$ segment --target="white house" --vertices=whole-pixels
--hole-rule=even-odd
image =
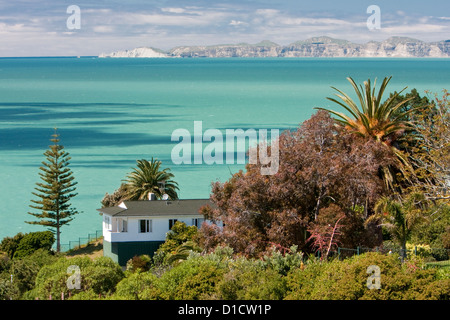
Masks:
[[[201,206],[208,204],[212,205],[209,199],[162,200],[155,200],[150,195],[149,200],[129,201],[124,201],[117,206],[97,209],[103,216],[103,248],[104,256],[110,257],[120,265],[125,266],[128,260],[137,255],[146,254],[151,256],[165,240],[166,234],[172,227],[176,221],[180,221],[189,226],[193,225],[199,227],[205,220],[203,215],[198,212]]]

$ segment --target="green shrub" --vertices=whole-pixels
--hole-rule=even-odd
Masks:
[[[84,281],[84,291],[91,289],[97,294],[106,295],[110,294],[114,292],[117,284],[124,278],[124,274],[120,266],[111,259],[112,258],[102,256],[96,259],[89,264],[85,270],[81,269],[82,287]]]
[[[10,283],[8,286],[9,290],[13,290],[14,294],[10,293],[8,294],[15,299],[20,299],[25,292],[34,288],[36,275],[43,266],[54,262],[57,258],[47,250],[43,249],[39,249],[27,256],[21,259],[17,258],[9,261],[9,262],[1,277],[5,280]],[[13,280],[11,285],[11,274]]]
[[[337,300],[347,299],[351,300],[366,299],[386,300],[415,299],[446,299],[450,292],[447,279],[439,279],[435,270],[423,270],[415,262],[408,261],[402,265],[396,254],[390,255],[384,255],[379,253],[371,252],[340,261],[336,260],[329,262],[318,262],[307,264],[304,270],[297,269],[288,274],[288,293],[285,299],[313,299],[320,300],[324,299]],[[371,265],[377,265],[380,269],[380,289],[368,289],[367,284],[368,275],[367,267]]]
[[[71,295],[73,296],[82,291],[87,291],[91,290],[97,295],[107,295],[113,293],[118,282],[123,279],[124,274],[120,266],[107,257],[99,257],[93,261],[87,257],[79,257],[71,258],[61,257],[55,263],[42,267],[36,277],[36,287],[30,295],[42,299],[48,299],[51,295],[53,299],[60,299],[63,291],[67,297],[70,293],[67,285],[67,281],[71,274],[67,273],[68,267],[73,265],[78,267],[80,271],[81,289],[71,289]]]
[[[12,262],[8,255],[6,254],[1,254],[0,252],[0,273],[2,273],[4,271],[10,270],[9,269]]]
[[[19,244],[24,235],[23,233],[19,233],[12,237],[4,237],[0,244],[0,251],[2,251],[6,253],[11,260],[14,256],[15,251],[16,251]]]
[[[285,276],[291,269],[298,268],[302,265],[303,261],[303,253],[297,251],[297,246],[292,246],[289,251],[289,252],[283,255],[281,252],[274,247],[272,249],[268,254],[263,257],[266,267],[269,267],[281,274]]]
[[[440,267],[436,272],[436,278],[438,279],[442,279],[442,280],[446,279],[450,279],[450,266],[446,267]]]
[[[425,282],[423,286],[418,285],[417,290],[417,294],[411,298],[418,300],[439,300],[450,301],[450,279],[445,279],[445,280]]]
[[[216,285],[223,275],[224,269],[216,262],[203,257],[193,257],[188,259],[169,270],[164,273],[159,280],[157,286],[161,292],[160,296],[154,297],[152,298],[160,298],[166,300],[193,300],[204,299],[214,293]]]
[[[149,272],[142,272],[138,270],[120,281],[117,285],[115,294],[110,299],[125,300],[139,300],[157,298],[160,294],[159,290],[154,284],[159,280],[155,275]]]
[[[409,257],[414,256],[418,256],[423,258],[427,258],[432,257],[432,250],[430,246],[425,244],[414,244],[408,243],[406,244],[407,254]]]
[[[329,291],[333,284],[341,275],[339,261],[335,260],[330,262],[321,261],[318,259],[310,258],[305,265],[304,269],[293,269],[287,276],[288,293],[284,299],[293,300],[329,299]]]
[[[0,277],[0,300],[7,300],[11,299],[15,300],[19,298],[20,297],[20,293],[19,289],[15,284],[10,281],[9,275],[5,274],[1,274]]]
[[[90,290],[82,291],[81,291],[72,296],[68,296],[64,298],[66,299],[73,300],[98,300],[102,299],[101,295],[96,293],[93,289],[88,289]]]
[[[439,204],[435,207],[430,208],[429,212],[425,213],[432,219],[429,219],[429,223],[422,224],[412,232],[411,239],[412,243],[418,243],[427,244],[434,248],[450,248],[450,244],[447,240],[450,235],[450,205],[444,204]]]
[[[177,300],[194,300],[205,299],[215,292],[215,285],[222,278],[223,271],[215,265],[211,263],[204,263],[206,264],[201,264],[191,270],[179,283],[172,297]],[[170,270],[168,275],[170,277]]]
[[[147,271],[150,269],[152,260],[151,259],[149,255],[141,255],[139,256],[135,256],[131,259],[127,261],[126,270],[131,272],[135,272],[139,270],[142,271]]]
[[[50,251],[52,246],[55,241],[54,234],[50,231],[45,231],[41,232],[34,232],[25,234],[20,240],[16,249],[13,256],[15,258],[22,258],[31,254],[37,250],[42,249]]]
[[[269,300],[276,300],[283,299],[286,292],[286,279],[279,271],[269,267],[257,260],[248,260],[243,258],[239,258],[232,262],[228,271],[217,285],[217,298],[223,300],[256,300],[260,299]]]
[[[169,264],[166,259],[170,259],[171,255],[176,254],[179,249],[184,243],[191,242],[193,243],[192,248],[195,249],[196,247],[193,241],[195,240],[198,234],[198,228],[195,226],[187,226],[184,222],[177,221],[172,227],[170,231],[166,234],[166,238],[164,243],[160,245],[154,257],[155,264]]]

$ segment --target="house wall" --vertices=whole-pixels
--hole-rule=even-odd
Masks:
[[[184,222],[187,226],[192,226],[192,218],[203,219],[203,215],[195,215],[171,217],[130,217],[118,218],[103,214],[103,233],[104,241],[113,242],[130,242],[137,241],[135,242],[148,241],[165,241],[166,234],[169,230],[169,219],[174,218],[181,222]],[[151,220],[151,224],[152,228],[151,232],[140,233],[140,225],[139,221],[143,219]],[[127,225],[127,232],[120,232],[122,227],[122,223],[119,219],[125,220]]]
[[[121,266],[126,266],[128,260],[133,258],[135,256],[146,254],[152,257],[159,247],[165,241],[144,241],[122,242],[110,242],[103,240],[103,248],[104,256],[110,257],[110,258]]]
[[[109,257],[122,266],[126,266],[127,261],[135,256],[145,254],[152,256],[161,244],[165,242],[166,234],[169,230],[169,219],[177,219],[177,221],[183,222],[189,226],[193,225],[192,218],[200,219],[199,228],[204,220],[204,215],[184,215],[177,216],[127,217],[117,218],[103,213],[103,255]],[[152,231],[141,234],[139,220],[146,219],[152,220]],[[127,232],[120,232],[122,229],[122,223],[120,219],[126,220],[127,228]],[[208,219],[206,223],[211,223]]]

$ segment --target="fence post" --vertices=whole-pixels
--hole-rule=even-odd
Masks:
[[[415,244],[414,251],[415,256],[417,256],[417,247]]]
[[[361,254],[360,253],[360,248],[358,245],[357,250],[357,255]]]

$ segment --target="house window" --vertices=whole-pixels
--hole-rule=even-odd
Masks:
[[[104,218],[105,229],[110,230],[111,230],[111,222],[110,217],[105,215]]]
[[[144,219],[143,220],[139,220],[139,232],[141,233],[145,233],[152,232],[152,220]]]
[[[203,218],[193,218],[192,221],[192,225],[197,227],[198,228],[200,227],[204,220]]]
[[[118,220],[119,226],[119,232],[127,232],[127,220],[125,219],[120,219]]]
[[[177,221],[177,219],[169,219],[169,230],[171,230],[173,226]]]

